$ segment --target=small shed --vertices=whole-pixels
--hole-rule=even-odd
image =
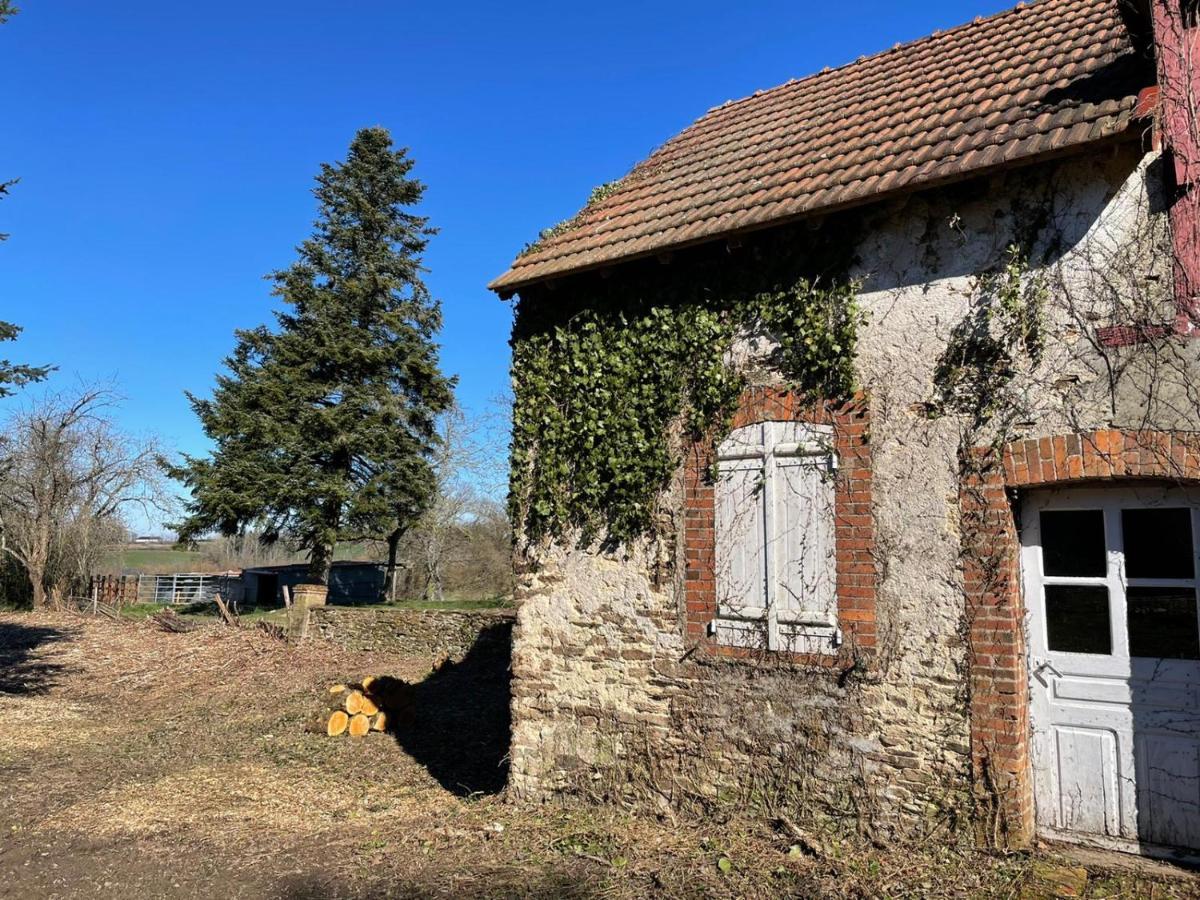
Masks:
[[[350,605],[378,601],[384,592],[386,567],[380,563],[353,561],[333,562],[329,580],[328,603]],[[247,606],[264,606],[283,605],[282,587],[292,590],[298,585],[308,581],[308,567],[304,563],[248,568],[243,571],[244,601]]]

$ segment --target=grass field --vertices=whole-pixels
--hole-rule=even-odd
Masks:
[[[203,544],[198,550],[180,550],[168,545],[128,545],[111,554],[107,561],[107,567],[116,572],[137,570],[145,574],[159,574],[185,570],[204,571],[215,571],[220,567],[203,552]],[[371,559],[371,549],[368,545],[359,543],[346,543],[338,546],[334,556],[337,561]],[[297,553],[289,561],[302,562],[304,558],[303,554]]]
[[[148,574],[176,570],[181,566],[201,566],[204,562],[204,556],[198,551],[188,551],[162,547],[131,546],[123,548],[111,557],[110,564],[117,571],[139,570]]]

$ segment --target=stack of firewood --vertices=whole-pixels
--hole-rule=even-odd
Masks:
[[[413,710],[412,686],[400,679],[387,676],[368,676],[356,684],[333,684],[328,689],[329,707],[331,711],[324,723],[325,733],[330,737],[345,734],[360,738],[371,732],[384,732],[411,719]]]

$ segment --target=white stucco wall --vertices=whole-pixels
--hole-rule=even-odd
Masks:
[[[1161,303],[1169,286],[1169,260],[1162,254],[1164,215],[1156,210],[1154,160],[1130,145],[864,209],[855,275],[863,279],[862,303],[870,316],[857,351],[861,384],[870,399],[878,589],[879,655],[866,670],[846,679],[775,663],[708,660],[685,641],[680,577],[662,579],[660,563],[672,548],[637,546],[613,555],[561,546],[546,548],[535,570],[522,576],[515,638],[511,789],[517,797],[544,797],[559,791],[588,795],[627,794],[679,806],[787,802],[813,816],[854,817],[874,828],[906,832],[962,814],[970,793],[964,604],[959,563],[959,449],[992,436],[958,415],[929,416],[934,371],[953,328],[969,313],[979,273],[1002,263],[1008,245],[1021,241],[1044,269],[1051,296],[1045,311],[1049,340],[1041,365],[1021,372],[1011,387],[1012,433],[1033,436],[1155,420],[1161,427],[1200,426],[1191,397],[1194,351],[1180,350],[1172,374],[1127,350],[1102,355],[1095,346],[1095,329]],[[678,509],[678,488],[665,504]]]

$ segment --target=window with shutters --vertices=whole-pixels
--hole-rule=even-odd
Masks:
[[[719,644],[806,653],[832,651],[838,644],[835,527],[835,470],[837,466],[832,426],[791,421],[767,421],[736,428],[718,449],[714,495],[716,616],[709,629]]]

